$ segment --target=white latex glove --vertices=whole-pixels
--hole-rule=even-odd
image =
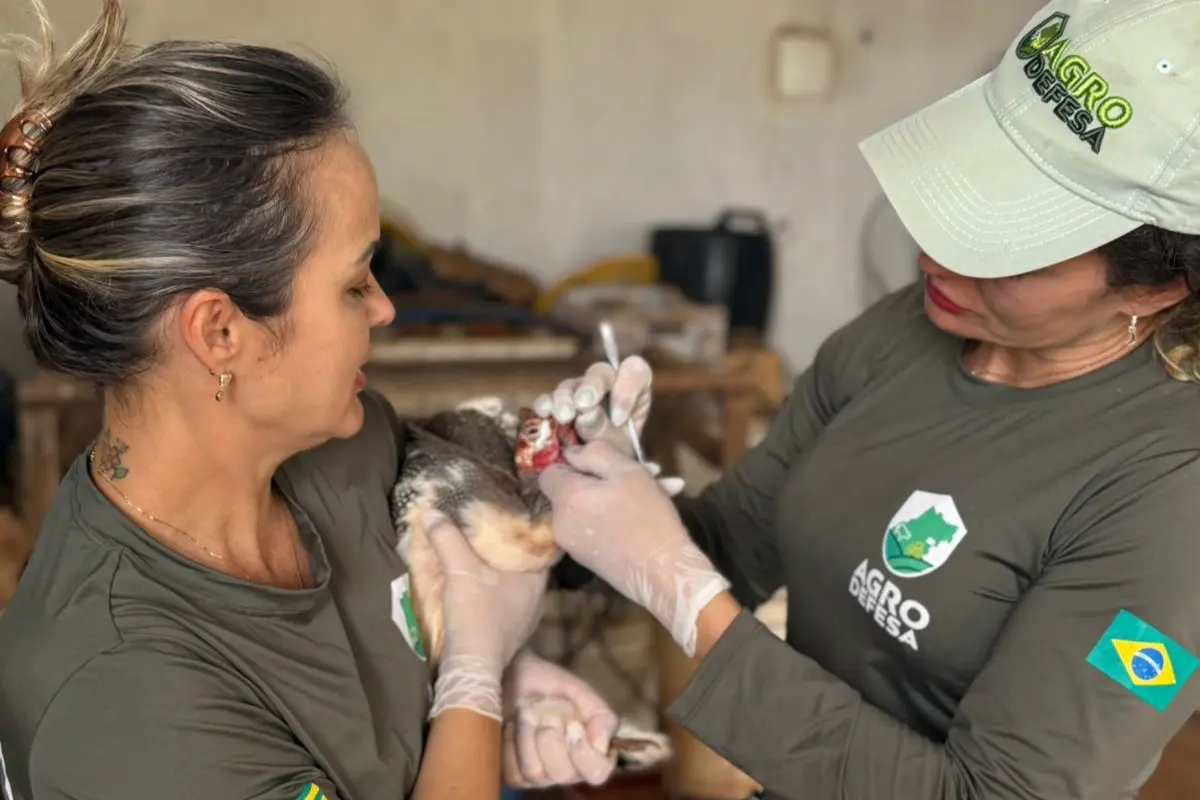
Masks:
[[[548,571],[524,572],[502,572],[492,568],[479,559],[460,530],[447,519],[426,523],[427,536],[444,569],[446,580],[443,596],[445,643],[436,681],[430,719],[450,707],[467,708],[500,721],[502,717],[501,678],[508,663],[533,633],[540,618]]]
[[[642,357],[635,355],[624,359],[616,370],[606,362],[596,362],[589,366],[583,376],[562,381],[550,394],[541,395],[535,400],[534,411],[542,416],[553,415],[561,423],[566,424],[574,421],[577,433],[587,442],[603,439],[632,457],[633,450],[622,427],[631,418],[640,434],[648,417],[651,405],[652,368]],[[613,419],[609,418],[603,401],[610,393]]]
[[[552,415],[561,424],[574,423],[576,432],[584,442],[605,441],[630,457],[635,454],[625,426],[632,419],[639,436],[648,418],[652,401],[651,387],[653,378],[652,369],[642,356],[633,355],[622,360],[617,371],[607,362],[597,362],[590,365],[582,376],[563,380],[551,393],[538,396],[534,404],[534,412],[543,417]],[[675,477],[661,477],[658,482],[669,495],[676,495],[684,488],[683,480]],[[659,476],[661,469],[657,463],[646,463],[646,467],[653,476]],[[605,406],[607,396],[613,412],[611,420]]]
[[[503,751],[503,777],[505,784],[514,788],[530,788],[551,785],[569,785],[584,782],[594,785],[604,784],[616,767],[616,755],[608,755],[610,742],[619,722],[616,713],[590,685],[574,674],[525,650],[515,657],[505,678],[505,721]]]
[[[650,612],[668,631],[689,657],[695,654],[697,617],[707,604],[731,585],[691,540],[667,493],[639,463],[602,440],[563,451],[568,465],[552,466],[539,475],[539,486],[553,506],[552,529],[560,547],[618,591]]]

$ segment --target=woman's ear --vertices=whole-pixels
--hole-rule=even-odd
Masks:
[[[1190,291],[1185,280],[1181,277],[1169,283],[1153,286],[1134,286],[1126,287],[1127,300],[1122,305],[1122,311],[1129,316],[1135,315],[1141,318],[1147,318],[1173,307],[1189,297]]]
[[[246,320],[229,297],[223,291],[207,289],[195,292],[184,300],[179,307],[177,323],[181,340],[200,362],[215,374],[221,371],[234,360],[238,353],[245,346],[243,326]]]

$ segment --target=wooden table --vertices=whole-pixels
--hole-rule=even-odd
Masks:
[[[1155,772],[1138,795],[1138,800],[1200,800],[1200,712],[1193,715],[1183,728],[1169,743]]]
[[[18,384],[16,393],[18,432],[18,472],[16,476],[16,503],[31,536],[36,536],[60,482],[64,470],[97,432],[101,421],[101,400],[95,389],[87,384],[74,379],[43,371]]]
[[[30,532],[38,532],[66,467],[99,430],[101,402],[95,390],[83,382],[53,373],[41,372],[17,386],[18,448],[17,504]],[[531,404],[538,394],[552,390],[562,379],[581,375],[594,358],[578,358],[532,362],[460,362],[425,364],[369,364],[366,369],[369,383],[388,397],[401,417],[420,417],[475,396],[499,395],[514,403]],[[708,392],[715,396],[724,408],[725,425],[719,448],[721,466],[734,460],[745,449],[746,429],[763,393],[761,367],[754,359],[732,358],[724,370],[714,370],[681,363],[661,355],[647,354],[655,368],[654,385],[656,396],[677,396],[691,392]]]

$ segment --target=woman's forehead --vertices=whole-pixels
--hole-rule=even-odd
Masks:
[[[342,137],[333,137],[313,164],[308,174],[308,189],[312,194],[317,233],[316,248],[349,264],[360,264],[364,253],[369,257],[371,248],[379,237],[380,217],[377,186],[373,168],[365,152],[356,143]]]

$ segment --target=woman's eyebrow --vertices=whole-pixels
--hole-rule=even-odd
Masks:
[[[371,259],[378,250],[381,244],[381,239],[373,240],[355,262],[360,263]]]

